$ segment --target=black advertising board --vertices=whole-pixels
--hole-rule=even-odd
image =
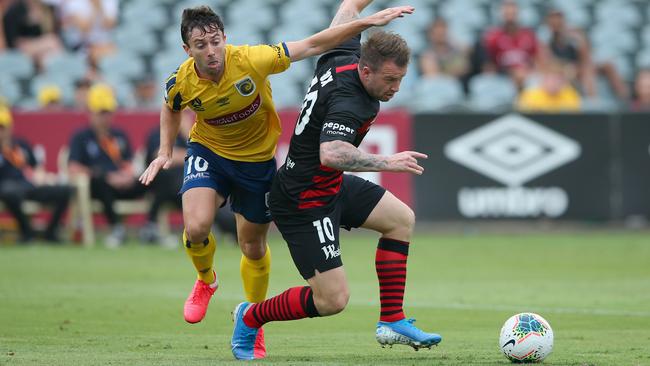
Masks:
[[[421,161],[426,172],[415,179],[416,191],[416,210],[419,218],[439,220],[456,219],[533,219],[540,218],[609,220],[611,213],[611,123],[607,115],[523,115],[512,113],[505,115],[460,114],[456,115],[420,115],[415,118],[414,138],[416,150],[429,154],[429,159]]]
[[[622,202],[621,213],[623,217],[641,215],[650,218],[650,117],[646,114],[628,114],[621,116],[619,124],[620,128],[621,184],[621,196]]]

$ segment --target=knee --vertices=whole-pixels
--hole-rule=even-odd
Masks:
[[[321,316],[333,315],[339,313],[344,310],[348,303],[350,297],[349,290],[345,288],[336,293],[327,295],[320,298],[314,297],[316,307],[318,311]]]
[[[414,229],[415,223],[415,214],[411,208],[404,204],[400,209],[397,215],[395,215],[393,222],[390,229],[382,234],[399,240],[408,240],[412,234]]]
[[[266,238],[247,238],[239,237],[238,240],[242,253],[248,258],[253,260],[257,260],[262,258],[266,253]]]
[[[211,228],[211,223],[202,221],[198,219],[196,220],[189,220],[185,225],[185,233],[188,240],[193,243],[199,242],[205,240],[208,236],[210,232]]]

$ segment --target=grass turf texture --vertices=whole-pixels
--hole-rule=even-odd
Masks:
[[[353,365],[364,364],[509,365],[497,346],[500,327],[509,316],[522,311],[538,312],[550,322],[555,332],[555,348],[545,365],[650,365],[650,238],[645,234],[597,233],[533,235],[417,235],[411,248],[405,305],[407,316],[418,318],[417,325],[425,330],[439,332],[445,338],[438,348],[416,352],[405,346],[383,349],[373,339],[378,313],[378,288],[373,268],[376,236],[344,233],[342,252],[352,292],[349,308],[334,317],[267,324],[266,331],[269,356],[262,364],[302,364]],[[229,347],[232,325],[229,313],[243,297],[239,275],[239,250],[232,245],[219,243],[216,262],[221,283],[204,321],[194,326],[183,322],[182,305],[195,279],[190,263],[181,249],[171,251],[132,244],[113,252],[99,247],[88,250],[75,247],[0,247],[0,365],[205,365],[242,364],[233,360]],[[289,287],[304,284],[293,265],[285,245],[277,235],[272,235],[273,267],[269,292],[271,296]]]

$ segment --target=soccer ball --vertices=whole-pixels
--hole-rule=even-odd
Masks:
[[[507,358],[514,362],[539,362],[543,360],[552,352],[553,346],[553,332],[548,322],[538,314],[530,313],[519,313],[509,318],[502,327],[499,340],[499,345],[502,351]]]

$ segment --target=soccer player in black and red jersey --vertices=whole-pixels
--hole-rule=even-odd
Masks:
[[[417,159],[427,158],[425,154],[408,150],[389,156],[369,154],[357,149],[379,112],[379,101],[389,101],[399,89],[400,83],[406,73],[410,53],[406,42],[396,34],[376,31],[361,45],[359,35],[320,58],[296,124],[285,163],[277,173],[270,192],[269,205],[273,219],[288,244],[294,262],[309,286],[292,287],[279,295],[259,303],[242,302],[234,311],[235,327],[231,344],[233,353],[238,360],[249,358],[258,329],[267,322],[333,315],[342,311],[350,298],[339,245],[339,228],[363,227],[381,233],[376,253],[376,269],[379,280],[381,311],[376,333],[377,340],[381,345],[406,344],[415,348],[430,347],[442,341],[438,334],[424,332],[413,325],[414,319],[406,319],[402,307],[406,278],[406,266],[410,240],[415,220],[413,211],[383,187],[344,172],[387,171],[423,174]],[[363,0],[348,0],[343,2],[332,25],[352,20],[371,1]]]

